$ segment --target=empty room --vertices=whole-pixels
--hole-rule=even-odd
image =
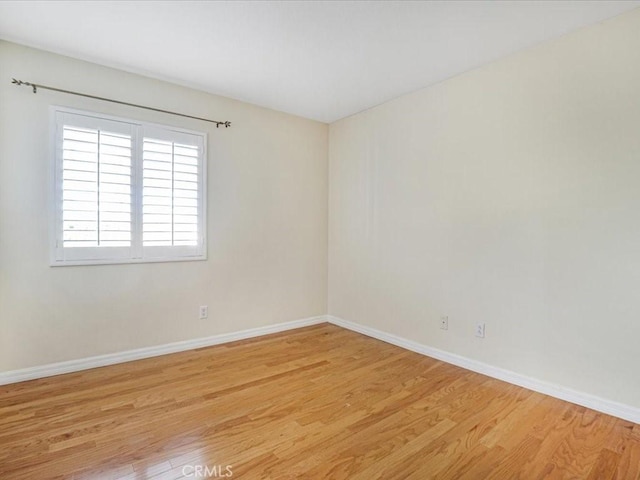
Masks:
[[[0,1],[0,480],[372,479],[547,479],[640,480],[640,1],[264,1]]]

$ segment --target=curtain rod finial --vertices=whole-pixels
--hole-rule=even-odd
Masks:
[[[37,86],[38,85],[27,82],[21,81],[23,80],[18,80],[14,78],[12,78],[12,82],[11,83],[19,86],[24,85],[33,87],[32,88],[32,90],[34,94],[37,93]]]

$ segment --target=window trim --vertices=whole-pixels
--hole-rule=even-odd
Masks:
[[[64,266],[98,265],[198,261],[207,260],[207,150],[208,138],[206,132],[190,130],[184,128],[133,119],[55,105],[50,105],[50,110],[49,195],[49,234],[50,240],[49,265],[53,267]],[[108,253],[117,254],[116,250],[129,250],[131,254],[124,257],[105,258],[104,251],[102,258],[90,259],[65,258],[60,256],[63,248],[58,246],[62,240],[59,229],[62,224],[62,156],[58,144],[59,136],[58,131],[61,126],[58,120],[58,114],[71,114],[93,118],[99,121],[114,121],[131,125],[132,129],[132,234],[130,247],[103,247],[112,250]],[[170,246],[142,247],[142,154],[143,132],[145,128],[174,132],[179,136],[183,134],[200,137],[202,142],[201,167],[199,182],[198,214],[199,246]],[[102,247],[76,247],[95,250]],[[172,255],[171,251],[178,253]]]

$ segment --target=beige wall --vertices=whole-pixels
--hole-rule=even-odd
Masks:
[[[640,313],[640,10],[577,32],[332,124],[330,129],[329,314],[535,378],[639,407]],[[474,338],[474,323],[486,321],[486,339]],[[449,315],[449,331],[439,330],[439,316]]]
[[[0,372],[31,366],[242,330],[326,313],[327,203],[327,125],[139,76],[0,41]],[[48,246],[49,179],[49,104],[62,105],[208,132],[208,261],[198,262],[69,267],[49,267]],[[216,129],[212,124],[45,91],[33,95],[29,89],[10,85],[11,77],[216,119],[233,121],[231,129]],[[209,305],[209,320],[198,320],[198,305]]]

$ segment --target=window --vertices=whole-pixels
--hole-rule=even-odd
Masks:
[[[205,219],[206,179],[206,134],[63,108],[53,107],[55,133],[54,194],[52,265],[65,265],[187,260],[206,259]]]

